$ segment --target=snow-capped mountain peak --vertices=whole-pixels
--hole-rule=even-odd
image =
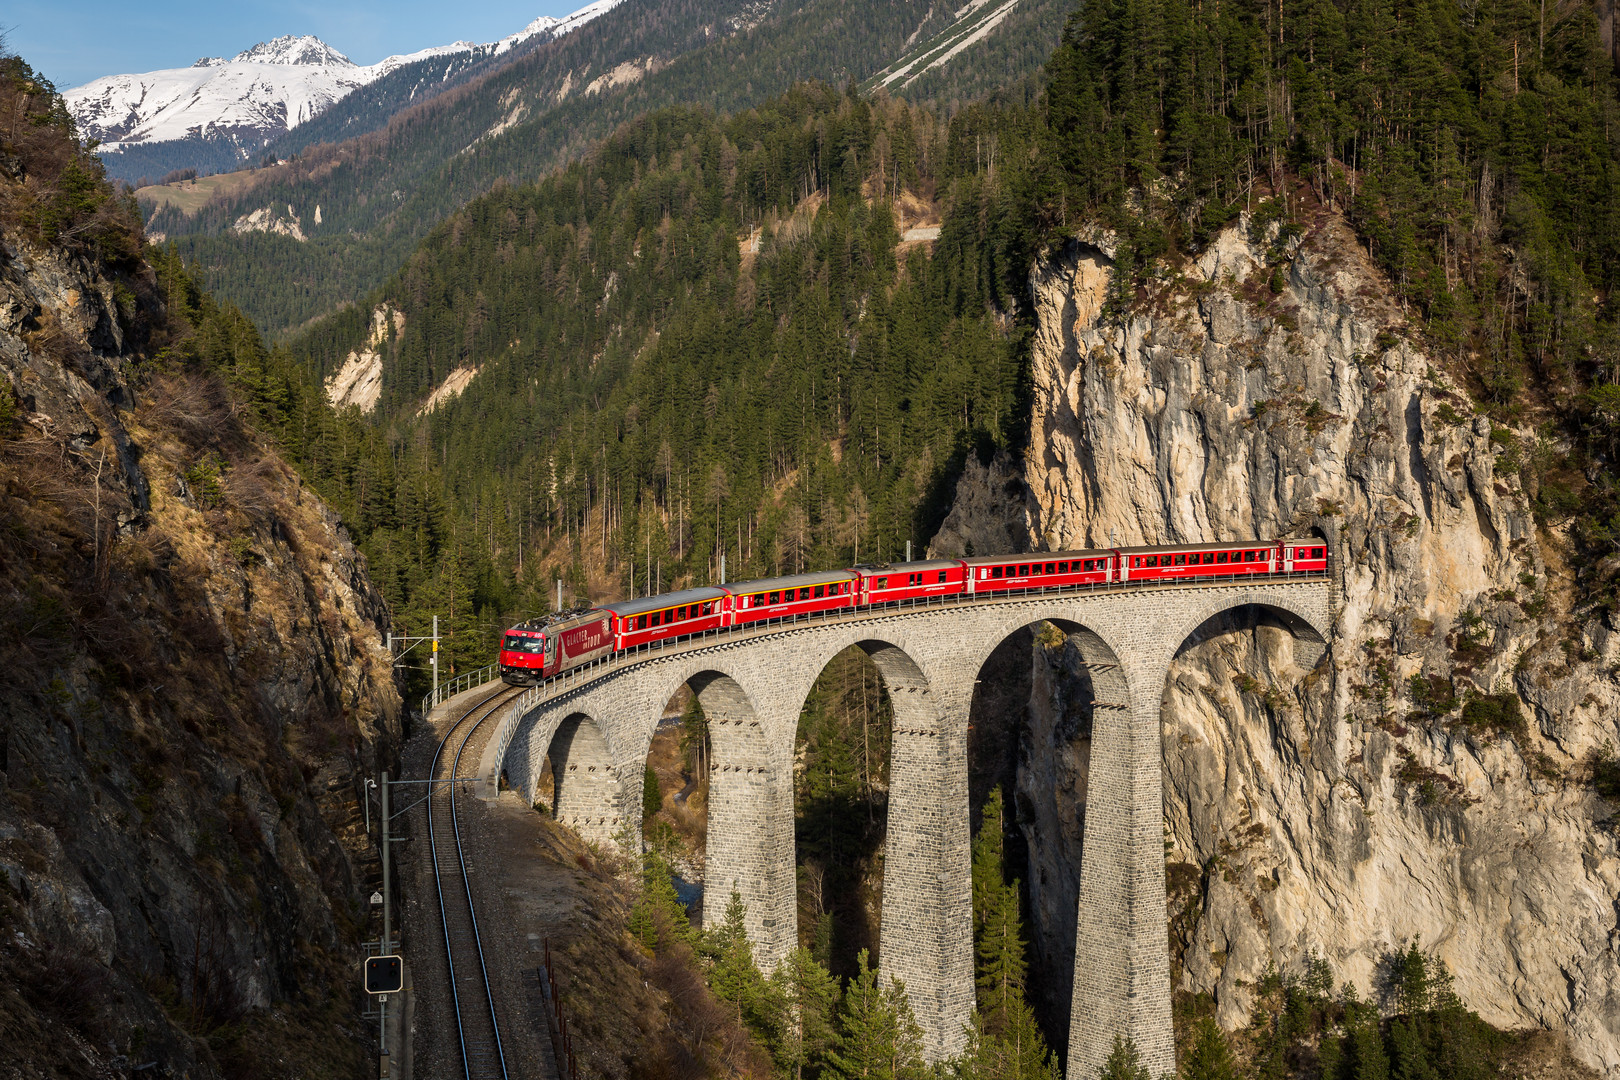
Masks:
[[[313,35],[285,35],[256,45],[237,54],[233,61],[275,65],[306,65],[328,67],[353,68],[357,66],[346,56]]]
[[[287,35],[254,45],[231,58],[205,57],[188,67],[137,74],[106,76],[63,93],[82,135],[100,140],[104,151],[118,152],[122,144],[154,143],[195,138],[227,138],[246,152],[309,120],[360,86],[366,85],[407,64],[444,55],[472,53],[495,57],[535,37],[559,38],[616,6],[623,0],[598,0],[561,19],[543,16],[499,42],[480,44],[462,41],[386,58],[373,65],[361,65],[312,35]]]

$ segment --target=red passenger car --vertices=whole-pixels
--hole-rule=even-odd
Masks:
[[[854,568],[859,576],[857,603],[861,605],[879,605],[908,600],[955,595],[964,592],[965,568],[962,561],[937,559],[897,564],[866,564]]]
[[[1285,572],[1293,573],[1297,572],[1318,573],[1326,572],[1328,568],[1326,543],[1319,538],[1307,541],[1295,540],[1281,540],[1282,554],[1282,567]]]
[[[604,605],[604,609],[613,613],[616,648],[623,650],[656,641],[682,637],[718,628],[724,625],[726,593],[722,588],[704,587]]]
[[[1004,591],[1105,584],[1115,580],[1116,552],[1099,549],[1028,554],[1016,556],[980,557],[963,560],[968,573],[968,591],[977,594]]]
[[[1132,547],[1117,549],[1121,562],[1120,580],[1128,582],[1137,581],[1248,576],[1278,572],[1280,549],[1277,544],[1248,541],[1228,544]]]
[[[730,594],[730,625],[738,625],[851,607],[855,604],[855,589],[860,577],[855,571],[835,571],[727,584],[721,587]]]

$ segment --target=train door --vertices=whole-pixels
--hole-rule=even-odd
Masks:
[[[557,643],[558,635],[551,633],[545,633],[543,637],[541,673],[543,678],[555,673],[557,664]]]
[[[1283,549],[1283,568],[1284,572],[1289,573],[1293,572],[1294,566],[1294,558],[1296,551],[1295,545],[1290,544],[1284,544]]]

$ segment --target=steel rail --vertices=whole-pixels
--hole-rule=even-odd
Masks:
[[[433,786],[428,801],[428,830],[435,882],[444,936],[445,956],[465,1080],[507,1080],[508,1075],[491,988],[481,942],[455,802],[455,790],[462,753],[479,727],[511,697],[511,690],[504,687],[471,705],[446,733],[434,755],[429,774],[430,781],[441,779],[436,775],[447,748],[459,731],[461,736],[450,765],[449,784]],[[441,793],[449,812],[450,833],[454,843],[455,868],[460,872],[466,906],[464,924],[458,907],[454,936],[462,938],[459,946],[465,953],[470,946],[478,961],[478,977],[487,1007],[489,1039],[482,1039],[483,1009],[474,1019],[464,1012],[456,965],[457,944],[453,943],[451,902],[447,902],[435,818]],[[469,1001],[468,1011],[477,1004]]]

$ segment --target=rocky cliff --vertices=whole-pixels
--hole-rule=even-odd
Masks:
[[[1051,549],[1249,537],[1322,536],[1330,543],[1338,598],[1332,650],[1312,671],[1295,662],[1290,634],[1262,611],[1238,611],[1201,629],[1185,646],[1164,693],[1165,815],[1177,990],[1212,993],[1225,1026],[1243,1022],[1267,967],[1296,968],[1313,949],[1365,994],[1376,989],[1386,950],[1416,938],[1448,963],[1463,1001],[1498,1027],[1562,1030],[1579,1059],[1620,1076],[1620,808],[1600,798],[1590,779],[1609,747],[1620,746],[1620,618],[1575,603],[1568,543],[1529,512],[1541,445],[1534,431],[1495,427],[1424,344],[1342,218],[1319,207],[1300,213],[1293,229],[1247,217],[1120,312],[1107,304],[1112,266],[1107,236],[1051,253],[1034,269],[1033,438],[1024,459],[972,464],[934,550]],[[1038,645],[1018,780],[1042,970],[1062,972],[1072,937],[1089,725],[1064,648]]]
[[[228,387],[195,357],[194,329],[166,309],[164,289],[137,259],[114,271],[87,254],[0,229],[0,730],[0,1077],[145,1075],[206,1077],[357,1075],[362,1060],[354,966],[366,917],[358,861],[365,848],[353,775],[391,753],[399,735],[400,701],[380,636],[387,615],[336,518],[253,431]]]

